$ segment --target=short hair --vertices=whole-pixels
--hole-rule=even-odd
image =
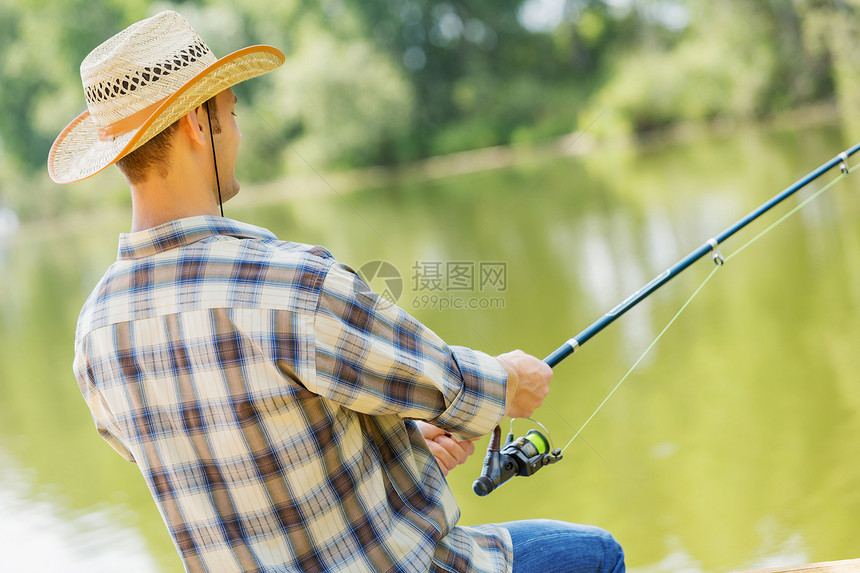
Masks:
[[[131,184],[137,184],[146,181],[153,170],[162,178],[167,177],[169,166],[168,153],[179,124],[179,120],[177,120],[144,144],[130,153],[118,160],[115,164]],[[217,104],[214,97],[205,102],[212,124],[213,133],[220,133],[221,129],[218,114]]]

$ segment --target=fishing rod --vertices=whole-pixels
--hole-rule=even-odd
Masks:
[[[806,175],[719,234],[712,237],[679,261],[665,270],[579,333],[565,342],[543,360],[553,368],[608,326],[658,289],[702,258],[710,254],[717,265],[721,266],[726,260],[718,249],[719,245],[825,173],[837,166],[843,174],[848,175],[847,159],[860,150],[860,142]],[[497,425],[491,438],[481,475],[473,484],[473,489],[479,496],[485,496],[514,476],[531,476],[541,467],[560,461],[563,450],[553,449],[547,437],[537,430],[530,430],[525,436],[515,440],[511,431],[504,445],[500,446],[500,430]]]

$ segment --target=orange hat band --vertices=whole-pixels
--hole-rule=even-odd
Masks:
[[[114,141],[117,136],[127,133],[142,126],[145,122],[168,98],[164,98],[133,114],[98,130],[98,136],[101,141],[106,142]]]

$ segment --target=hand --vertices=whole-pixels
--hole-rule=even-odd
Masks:
[[[498,356],[497,359],[508,373],[505,416],[517,418],[524,417],[529,417],[542,403],[549,390],[549,383],[553,373],[552,369],[543,361],[520,350],[516,350]]]
[[[449,471],[458,465],[463,464],[474,451],[474,444],[470,441],[459,441],[446,431],[423,421],[414,421],[424,437],[431,452],[439,465],[443,475],[447,476]]]

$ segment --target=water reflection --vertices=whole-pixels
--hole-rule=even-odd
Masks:
[[[32,489],[35,470],[31,468],[20,468],[7,453],[0,451],[0,552],[3,556],[3,569],[7,571],[61,571],[65,573],[116,573],[119,567],[130,573],[155,573],[160,570],[150,555],[149,549],[135,530],[119,525],[128,518],[122,516],[130,510],[104,503],[75,512],[63,512],[59,497],[39,494]]]
[[[632,236],[633,227],[623,214],[618,214],[608,219],[599,218],[592,215],[585,218],[578,243],[582,249],[577,259],[581,263],[575,271],[582,288],[589,298],[590,306],[609,310],[643,285],[649,280],[638,247],[641,243]],[[646,305],[637,312],[632,313],[618,326],[623,338],[624,359],[632,359],[637,350],[641,350],[654,335],[651,325],[652,321]]]
[[[671,263],[679,259],[682,255],[679,242],[674,229],[674,222],[666,206],[658,204],[646,206],[645,213],[644,235],[645,253],[645,258],[650,269],[660,269],[668,267]]]
[[[803,549],[804,543],[801,537],[795,533],[787,539],[781,540],[766,534],[762,536],[763,557],[755,558],[743,565],[743,569],[763,569],[775,567],[809,563],[808,553]],[[666,555],[663,559],[656,563],[630,569],[631,573],[704,573],[708,571],[683,545],[682,540],[671,535],[663,543]],[[766,524],[773,525],[771,521],[766,520]],[[766,530],[767,525],[761,527]]]
[[[19,220],[17,215],[12,209],[0,207],[0,246],[7,242],[17,234],[19,226]]]

